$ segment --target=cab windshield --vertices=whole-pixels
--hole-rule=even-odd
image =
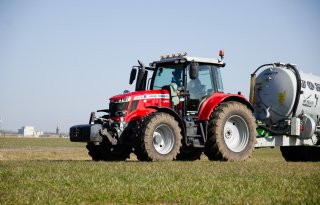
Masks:
[[[160,90],[164,86],[171,85],[169,84],[173,83],[177,84],[178,87],[182,86],[183,80],[183,65],[179,64],[177,65],[165,65],[158,67],[155,74],[152,88],[150,89],[156,90]]]
[[[167,86],[174,82],[178,87],[186,86],[186,91],[190,93],[190,99],[199,99],[204,96],[209,96],[216,92],[223,92],[223,88],[221,78],[220,70],[218,66],[202,63],[200,63],[198,69],[198,78],[194,79],[190,79],[189,73],[190,65],[186,66],[186,72],[187,78],[184,86],[183,78],[184,66],[187,65],[179,64],[166,64],[159,66],[156,70],[154,74],[152,83],[151,90],[161,90],[165,86]]]

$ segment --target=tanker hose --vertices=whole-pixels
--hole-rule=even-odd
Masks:
[[[275,131],[267,127],[260,125],[259,124],[258,128],[262,128],[264,130],[268,132],[272,135],[286,135],[289,133],[287,132],[281,132]]]
[[[294,105],[292,111],[292,116],[294,117],[296,115],[297,107],[298,109],[298,104],[300,99],[301,89],[301,78],[299,72],[295,66],[291,64],[287,64],[286,66],[291,68],[293,70],[296,77],[297,85],[297,89]]]
[[[250,75],[257,74],[255,73],[263,67],[268,66],[273,66],[276,64],[265,64],[263,65],[262,65],[255,70],[254,73],[253,73]]]

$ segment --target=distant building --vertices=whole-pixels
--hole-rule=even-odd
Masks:
[[[43,135],[43,132],[39,131],[37,132],[34,128],[33,126],[24,126],[20,129],[18,129],[18,134],[24,136],[28,136],[39,137],[39,135]]]
[[[56,130],[56,134],[59,135],[60,133],[59,131],[59,127],[57,126]]]

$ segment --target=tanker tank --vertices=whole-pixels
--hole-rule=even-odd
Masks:
[[[255,82],[251,82],[251,85],[254,84],[254,91],[251,87],[250,100],[254,107],[254,114],[257,120],[262,122],[269,127],[274,127],[278,130],[290,129],[291,125],[296,127],[301,130],[300,136],[304,138],[309,138],[315,134],[319,135],[320,117],[320,77],[312,74],[307,74],[297,70],[294,65],[288,64],[274,63],[276,64],[267,64],[259,67],[253,75],[262,67],[267,67],[256,77]],[[293,119],[298,119],[298,121],[293,121]],[[284,132],[280,134],[289,134]]]

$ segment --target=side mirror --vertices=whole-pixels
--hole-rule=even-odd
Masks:
[[[193,61],[192,61],[190,65],[190,68],[189,73],[190,79],[194,80],[194,79],[198,78],[198,70],[199,64]]]
[[[130,75],[129,84],[131,85],[134,81],[136,78],[137,69],[136,68],[132,68]]]

